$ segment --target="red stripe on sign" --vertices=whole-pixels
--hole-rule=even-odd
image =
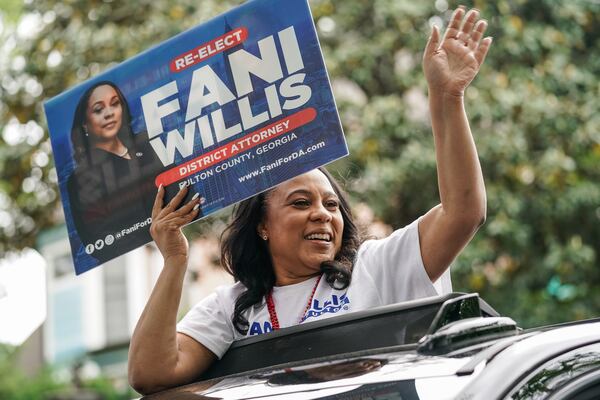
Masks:
[[[313,121],[317,115],[316,109],[312,108],[307,108],[296,113],[290,116],[279,120],[265,127],[248,134],[225,145],[206,153],[178,166],[164,172],[157,176],[154,183],[157,187],[161,184],[166,187],[171,184],[219,163],[223,162],[229,158],[235,156],[270,140],[296,129]]]
[[[173,72],[180,72],[213,56],[238,45],[244,42],[248,36],[247,28],[243,27],[240,27],[201,45],[173,59],[170,63],[170,70]]]

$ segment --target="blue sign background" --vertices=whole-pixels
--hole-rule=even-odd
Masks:
[[[305,69],[298,72],[307,74],[303,83],[312,89],[311,99],[299,109],[284,110],[283,114],[252,129],[254,131],[311,106],[318,111],[315,120],[293,131],[298,138],[257,155],[256,148],[237,154],[252,153],[252,158],[194,184],[191,189],[207,199],[201,211],[204,216],[254,195],[295,176],[347,155],[347,149],[307,0],[286,0],[284,8],[280,0],[252,0],[199,26],[182,33],[57,96],[47,102],[45,108],[55,158],[55,162],[76,272],[80,274],[98,265],[100,261],[84,250],[87,243],[82,243],[73,220],[67,182],[77,166],[74,160],[71,139],[71,126],[77,104],[86,90],[101,81],[110,81],[120,88],[129,106],[132,118],[131,125],[134,134],[147,132],[140,97],[172,81],[176,81],[179,91],[177,96],[182,109],[161,119],[165,132],[175,129],[184,130],[186,107],[193,71],[208,64],[229,88],[234,88],[228,69],[227,56],[241,48],[260,58],[257,42],[293,25],[300,47]],[[171,60],[238,27],[247,27],[249,37],[240,45],[213,56],[180,72],[172,73],[169,67]],[[248,95],[254,116],[268,109],[263,89],[271,84],[253,76],[252,81],[254,92]],[[239,178],[269,164],[320,143],[324,146],[242,182]],[[174,164],[167,167],[173,168],[200,155],[241,137],[251,132],[243,132],[227,141],[218,143],[205,149],[199,140],[195,141],[193,155],[184,159],[177,151]],[[203,109],[202,116],[221,107],[224,117],[226,127],[240,122],[239,111],[233,102],[220,107],[217,103]],[[121,248],[120,255],[133,249],[124,240],[114,242],[113,246]],[[280,43],[276,41],[279,55],[283,58]],[[140,207],[134,203],[127,207]],[[284,79],[288,75],[284,69]]]

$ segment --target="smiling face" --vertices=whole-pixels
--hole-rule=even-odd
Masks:
[[[105,142],[114,140],[121,127],[122,121],[122,106],[121,101],[115,89],[109,85],[101,85],[94,89],[89,98],[86,111],[86,122],[85,126],[90,137],[95,141]]]
[[[340,201],[327,177],[321,171],[313,170],[281,184],[267,195],[265,219],[258,227],[258,235],[268,237],[267,243],[272,259],[278,285],[297,283],[319,272],[321,262],[334,259],[341,247],[344,223],[340,208]]]

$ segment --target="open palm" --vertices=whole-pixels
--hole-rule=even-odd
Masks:
[[[186,204],[177,209],[187,193],[188,189],[187,187],[182,188],[170,202],[165,206],[163,206],[165,191],[164,187],[161,185],[156,196],[152,211],[152,224],[150,228],[150,233],[163,257],[165,261],[172,257],[181,257],[187,259],[188,255],[189,245],[187,238],[182,233],[181,228],[192,221],[199,214],[199,204],[201,200],[198,194],[194,195],[192,199]]]
[[[492,39],[488,37],[482,40],[487,24],[485,20],[478,20],[480,13],[476,10],[472,10],[465,14],[465,10],[459,7],[455,12],[442,40],[440,42],[440,33],[435,25],[423,56],[423,67],[430,90],[459,96],[463,95],[464,91],[476,75],[488,52]]]

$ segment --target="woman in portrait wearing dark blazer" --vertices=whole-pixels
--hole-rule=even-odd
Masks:
[[[146,133],[133,134],[131,127],[131,117],[128,104],[118,87],[111,82],[102,81],[89,88],[80,99],[75,112],[71,135],[76,167],[68,182],[68,191],[72,215],[76,230],[87,253],[102,263],[151,240],[149,232],[152,205],[156,191],[154,179],[164,168],[149,145]]]

